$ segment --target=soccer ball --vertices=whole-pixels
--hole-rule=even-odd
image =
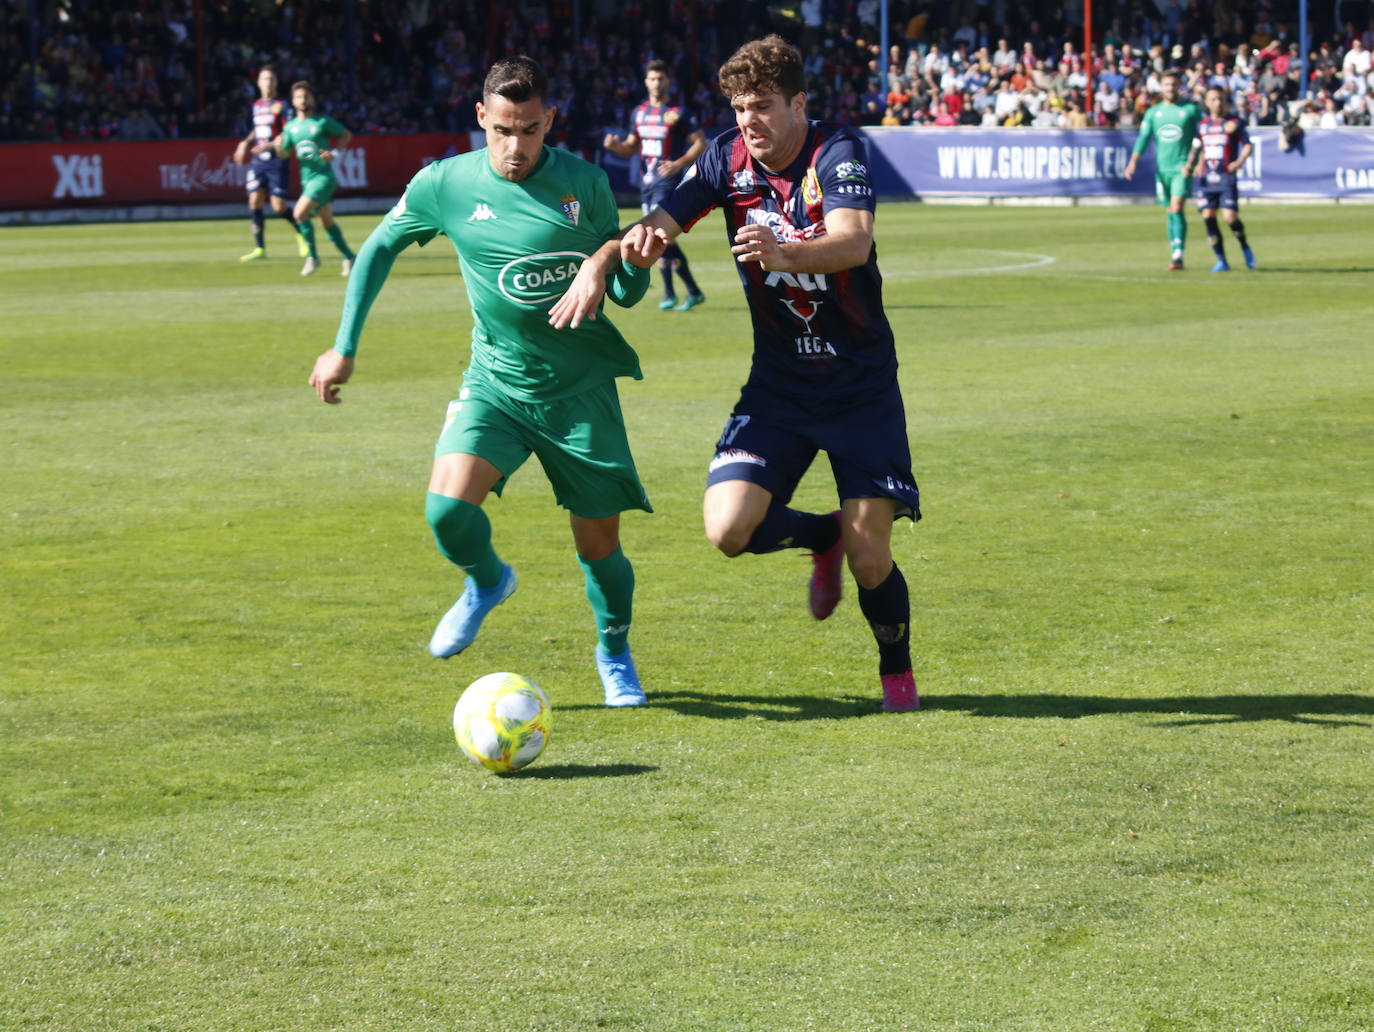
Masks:
[[[544,750],[551,733],[552,712],[547,696],[536,684],[516,674],[500,672],[485,675],[472,683],[458,700],[453,717],[455,736],[462,751],[475,763],[495,772],[508,772],[520,769],[533,762]]]

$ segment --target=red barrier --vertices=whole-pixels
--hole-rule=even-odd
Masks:
[[[16,144],[0,146],[0,210],[19,210],[136,205],[182,205],[243,200],[247,166],[233,164],[232,156],[237,140],[176,140],[172,141],[47,144]],[[469,150],[467,134],[356,136],[347,150],[339,153],[335,167],[340,183],[337,197],[396,196],[419,168],[434,160]],[[298,182],[293,164],[293,197]]]

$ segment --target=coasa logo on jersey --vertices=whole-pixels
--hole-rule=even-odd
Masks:
[[[1156,135],[1160,141],[1172,143],[1182,139],[1182,127],[1171,124],[1167,124],[1156,128]]]
[[[573,250],[529,255],[507,263],[498,273],[498,288],[507,299],[522,305],[535,306],[553,301],[566,291],[587,255]]]
[[[52,195],[52,199],[73,198],[78,199],[97,198],[105,195],[101,155],[67,155],[53,154],[52,159],[57,176],[56,184]]]

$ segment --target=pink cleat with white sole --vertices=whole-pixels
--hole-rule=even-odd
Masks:
[[[920,702],[914,676],[911,669],[899,674],[881,674],[883,694],[883,710],[890,712],[902,712],[918,710]]]
[[[813,569],[809,583],[809,605],[811,613],[816,620],[825,620],[832,614],[842,596],[842,586],[841,569],[844,556],[843,538],[842,533],[831,547],[822,552],[811,553]],[[840,513],[838,510],[831,514],[839,524]]]

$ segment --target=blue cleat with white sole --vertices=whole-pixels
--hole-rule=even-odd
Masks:
[[[1213,273],[1229,272],[1231,269],[1225,258],[1217,261],[1210,271]]]
[[[676,306],[676,311],[688,311],[707,301],[704,293],[696,292],[698,293],[689,293],[683,302]]]
[[[1256,267],[1256,259],[1254,253],[1248,246],[1243,249],[1243,255],[1247,268],[1254,270]]]
[[[666,295],[658,304],[658,309],[665,311],[674,309],[679,304],[675,295]]]
[[[448,658],[458,654],[471,644],[487,614],[516,591],[518,581],[512,566],[503,564],[503,576],[496,586],[484,589],[479,588],[471,577],[465,578],[465,590],[458,600],[441,619],[434,632],[429,645],[430,653],[437,658]]]
[[[647,705],[647,698],[640,682],[630,651],[615,655],[606,654],[598,644],[596,651],[596,663],[603,686],[606,706],[616,708],[637,707]]]

